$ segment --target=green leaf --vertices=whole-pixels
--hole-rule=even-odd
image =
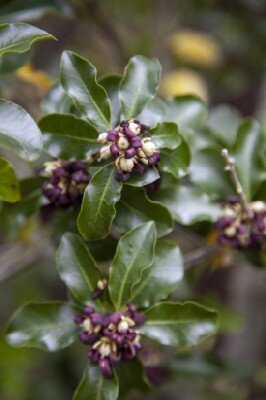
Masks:
[[[208,195],[198,188],[189,186],[180,185],[169,189],[160,189],[151,197],[155,200],[165,205],[171,213],[174,219],[184,225],[189,225],[204,221],[216,222],[221,215],[221,207],[216,203],[211,202]]]
[[[7,1],[7,3],[0,7],[0,21],[6,22],[20,21],[31,21],[36,20],[40,18],[44,15],[49,12],[53,12],[56,10],[61,10],[66,9],[66,6],[62,6],[58,0],[42,0],[40,3],[40,0],[14,0],[10,1]]]
[[[194,302],[177,303],[169,302],[163,302],[165,303],[160,303],[147,310],[144,314],[147,318],[145,325],[141,326],[139,329],[141,333],[150,338],[155,340],[164,345],[174,346],[195,345],[216,332],[218,327],[218,319],[216,311],[212,309],[206,308]]]
[[[108,235],[112,222],[115,216],[115,203],[119,200],[122,187],[122,184],[115,179],[115,169],[109,166],[105,166],[97,171],[91,180],[84,194],[81,210],[78,219],[78,227],[81,234],[88,240],[96,240],[101,239]]]
[[[0,25],[0,56],[10,53],[23,53],[29,50],[32,44],[43,40],[52,39],[56,40],[53,36],[42,30],[33,26],[27,24],[21,23],[16,23],[14,24],[4,24]]]
[[[8,163],[5,159],[1,158],[0,159],[0,201],[15,202],[16,202],[21,199],[20,198],[19,184],[16,177],[15,172],[11,164]]]
[[[105,76],[100,79],[99,78],[99,82],[103,87],[106,91],[110,100],[111,114],[111,126],[113,127],[117,126],[120,122],[120,113],[119,92],[119,87],[121,79],[121,75],[116,75],[112,74],[114,75],[109,75]]]
[[[162,148],[175,149],[181,144],[182,138],[179,134],[178,130],[178,126],[174,123],[168,122],[162,122],[164,123],[159,123],[156,127],[151,129],[150,132],[152,136],[152,141],[158,148]]]
[[[164,236],[173,230],[173,221],[169,212],[162,204],[150,200],[147,195],[145,189],[137,189],[127,186],[122,192],[122,196],[117,206],[117,212],[115,222],[115,224],[121,232],[126,232],[136,227],[141,224],[152,220],[155,224],[156,229],[159,237]]]
[[[118,399],[119,391],[119,385],[116,376],[111,379],[105,379],[101,373],[98,367],[94,366],[89,366],[85,371],[82,379],[78,387],[73,396],[72,400],[114,400]]]
[[[149,101],[155,97],[159,85],[161,72],[161,65],[157,59],[150,59],[139,55],[131,58],[125,69],[123,78],[121,82],[119,95],[122,111],[125,119],[136,117],[140,114]]]
[[[138,118],[141,122],[142,123],[152,127],[156,126],[158,123],[163,121],[166,117],[168,111],[166,103],[159,98],[156,97],[149,102],[138,117]]]
[[[99,144],[97,141],[98,133],[96,129],[86,121],[78,118],[69,114],[50,114],[43,117],[38,123],[39,127],[44,134],[48,136],[46,140],[52,141],[52,146],[55,146],[55,142],[62,150],[64,148],[65,138],[71,141],[77,141],[80,146],[85,150],[87,154],[91,153],[99,148]]]
[[[147,268],[150,267],[153,261],[156,236],[156,230],[153,222],[148,222],[134,229],[123,236],[120,239],[114,259],[110,268],[109,288],[110,296],[117,310],[120,308],[134,297],[134,287],[140,282],[143,271]]]
[[[72,100],[63,90],[60,84],[61,83],[56,83],[47,93],[44,97],[41,103],[41,108],[44,114],[60,113],[70,113],[73,106],[73,104]]]
[[[28,113],[21,107],[9,101],[0,100],[0,146],[4,147],[14,152],[23,159],[30,161],[37,159],[41,152],[42,148],[42,135],[37,125]]]
[[[84,115],[101,131],[105,131],[110,129],[110,102],[104,88],[97,83],[96,76],[96,68],[85,59],[70,51],[65,51],[62,56],[61,63],[60,79],[62,87],[73,100],[79,111]]]
[[[195,130],[200,126],[206,117],[207,113],[206,105],[203,101],[198,98],[194,96],[188,95],[183,96],[177,96],[168,100],[167,102],[168,108],[167,120],[175,122],[178,126],[181,133],[184,133],[192,129]]]
[[[65,233],[61,239],[60,245],[57,254],[57,267],[60,277],[71,291],[76,300],[84,304],[90,305],[92,301],[92,293],[97,287],[97,282],[103,279],[104,275],[97,266],[94,259],[80,237],[71,233]]]
[[[132,397],[127,395],[129,395],[131,391],[147,392],[151,391],[151,387],[145,375],[145,370],[143,365],[141,361],[136,357],[128,362],[123,362],[119,364],[115,367],[119,382],[119,399],[127,399]]]
[[[170,173],[176,177],[176,178],[181,177],[187,174],[190,161],[190,150],[188,144],[183,138],[181,145],[176,149],[172,150],[164,149],[159,152],[161,153],[160,160],[160,168],[162,171]]]
[[[232,187],[231,183],[230,178],[224,170],[224,163],[222,158],[220,154],[220,149],[205,149],[195,154],[192,160],[192,163],[190,167],[190,172],[192,181],[201,188],[209,194],[212,199],[216,199],[218,200],[225,199],[234,193]]]
[[[46,351],[53,352],[70,346],[76,338],[77,334],[77,328],[74,322],[74,309],[64,302],[48,302],[46,303],[31,303],[26,305],[15,312],[8,325],[6,333],[6,340],[11,346],[18,347],[36,347]]]
[[[151,267],[143,272],[141,281],[135,288],[135,294],[133,300],[134,303],[140,307],[149,307],[159,301],[166,299],[169,295],[177,286],[183,277],[184,269],[182,255],[178,246],[173,243],[161,239],[157,241],[155,248],[155,256]]]
[[[237,133],[237,139],[232,151],[232,155],[236,162],[236,168],[239,179],[243,187],[245,193],[248,199],[251,200],[258,190],[265,176],[265,166],[262,161],[262,152],[265,147],[265,139],[262,134],[260,126],[255,120],[249,119],[245,119],[239,125]],[[230,177],[226,178],[230,180]]]
[[[4,57],[0,57],[0,75],[5,75],[3,74],[9,75],[14,74],[16,70],[24,65],[28,62],[29,62],[30,56],[30,52],[26,52],[28,53],[13,53],[9,54]]]
[[[220,105],[220,106],[213,108],[210,113],[206,122],[206,126],[210,131],[223,145],[228,146],[232,145],[235,142],[236,136],[237,127],[241,117],[237,109],[230,107],[226,105]]]
[[[142,187],[151,183],[155,181],[160,178],[160,175],[157,168],[155,167],[148,167],[145,172],[139,176],[137,175],[133,175],[126,183],[126,185],[131,186],[138,187]]]

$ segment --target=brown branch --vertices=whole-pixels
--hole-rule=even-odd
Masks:
[[[235,162],[234,158],[230,157],[230,156],[227,149],[223,149],[221,152],[221,156],[223,157],[225,161],[225,165],[224,170],[229,172],[233,184],[236,190],[242,209],[247,215],[250,220],[253,216],[253,213],[249,206],[249,204],[241,184],[240,184],[235,167]]]

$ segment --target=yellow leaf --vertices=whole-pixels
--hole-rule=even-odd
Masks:
[[[201,98],[202,100],[207,101],[207,87],[205,82],[201,76],[197,73],[192,70],[188,69],[177,69],[169,72],[165,74],[162,78],[162,82],[160,90],[163,97],[167,97],[179,95],[183,95],[192,94],[197,96]]]
[[[49,76],[48,74],[41,70],[35,70],[32,66],[32,65],[28,63],[16,71],[16,76],[21,80],[34,85],[43,89],[47,90],[52,86],[54,82],[53,81]]]
[[[169,36],[168,41],[169,46],[172,52],[179,60],[184,62],[190,64],[202,67],[214,67],[220,64],[222,60],[223,56],[221,47],[219,43],[215,38],[208,34],[198,32],[190,30],[184,30]]]

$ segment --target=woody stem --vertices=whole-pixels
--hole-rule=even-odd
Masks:
[[[236,190],[242,209],[247,215],[250,220],[253,216],[253,213],[249,206],[249,204],[241,184],[240,184],[235,167],[235,162],[234,158],[230,157],[230,156],[227,149],[223,149],[221,152],[221,156],[223,157],[225,161],[225,165],[224,170],[229,172],[233,184]]]

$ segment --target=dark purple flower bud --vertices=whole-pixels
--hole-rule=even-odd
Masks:
[[[107,358],[101,358],[99,361],[99,367],[102,373],[107,379],[111,379],[113,375],[112,370],[110,366],[109,361]]]
[[[101,337],[100,334],[96,333],[92,333],[88,335],[88,343],[89,345],[93,345],[95,343],[99,340],[100,340]]]
[[[78,170],[73,173],[71,177],[73,181],[77,183],[81,183],[85,180],[86,176],[85,172],[81,171],[83,170]]]
[[[142,124],[140,124],[140,132],[142,133],[146,132],[151,128],[149,126]]]
[[[127,127],[125,127],[124,130],[124,134],[126,135],[127,139],[131,139],[136,137],[136,135]]]
[[[132,313],[136,312],[137,311],[137,307],[133,304],[132,303],[128,303],[127,306],[128,311]]]
[[[132,318],[136,324],[136,325],[140,325],[145,323],[146,321],[146,317],[143,315],[137,312],[135,312],[132,316]]]
[[[92,297],[93,300],[95,300],[101,296],[103,294],[103,290],[101,290],[98,288],[96,288],[93,292],[91,297]]]
[[[117,145],[116,144],[112,144],[110,147],[110,152],[112,156],[117,157],[119,154],[119,149]]]
[[[55,169],[55,171],[54,169],[52,173],[54,178],[59,178],[66,173],[65,168],[63,167],[59,167]]]
[[[124,349],[123,354],[123,356],[122,354],[124,360],[129,360],[133,359],[136,355],[136,351],[133,345],[131,344],[129,344],[127,348]]]
[[[118,181],[125,182],[130,178],[130,173],[121,171],[117,171],[115,175],[115,177]]]
[[[149,165],[152,166],[156,165],[160,157],[160,152],[155,152],[152,154],[153,155],[149,157]]]
[[[216,229],[218,230],[222,230],[229,225],[235,220],[235,217],[231,217],[227,216],[229,217],[222,217],[216,224]]]
[[[81,325],[84,320],[85,319],[83,315],[79,314],[77,314],[74,316],[74,320],[75,324],[80,325]]]
[[[117,325],[119,322],[121,318],[122,313],[118,311],[114,312],[110,317],[110,322],[114,324],[115,325]]]
[[[102,326],[105,327],[106,327],[110,324],[111,320],[110,321],[111,315],[107,314],[108,315],[104,315],[102,319]]]
[[[57,185],[60,181],[60,177],[53,176],[51,177],[49,182],[53,185]]]
[[[89,306],[86,306],[84,309],[84,313],[89,316],[90,315],[95,311],[93,307]]]
[[[121,128],[122,127],[127,127],[128,126],[128,122],[124,120],[120,123]]]
[[[238,233],[241,234],[245,234],[247,231],[247,227],[244,225],[240,225],[237,230]]]
[[[67,194],[63,194],[62,196],[61,194],[58,200],[58,205],[63,206],[61,207],[65,207],[71,204],[71,201],[68,195]]]
[[[87,332],[83,332],[81,333],[80,333],[79,337],[81,342],[84,344],[90,344],[89,338],[89,334]]]
[[[130,149],[126,150],[125,154],[125,158],[128,159],[129,159],[135,156],[136,152],[136,149],[134,148],[128,148]]]
[[[118,353],[114,358],[111,354],[109,357],[109,363],[112,365],[117,365],[121,360],[121,353]]]
[[[87,168],[87,164],[81,161],[74,161],[76,162],[71,162],[66,166],[72,171],[85,170]]]
[[[141,175],[143,174],[145,170],[145,166],[142,164],[138,164],[140,163],[136,164],[135,165],[133,169],[134,173],[138,174],[136,175]]]
[[[235,196],[229,196],[228,198],[228,202],[229,204],[234,205],[238,203],[239,201],[237,197]]]
[[[140,138],[136,136],[134,137],[131,139],[130,139],[129,143],[130,141],[130,147],[139,148],[143,147],[142,146],[142,142]]]
[[[229,245],[230,244],[230,240],[226,237],[224,236],[220,236],[218,239],[219,244],[223,246]]]
[[[95,325],[101,324],[102,322],[102,318],[101,314],[97,313],[94,313],[90,315],[90,319],[92,324]]]
[[[116,142],[118,140],[119,136],[118,132],[114,130],[110,131],[109,131],[107,135],[107,140],[112,142]]]
[[[91,361],[95,363],[99,361],[100,357],[100,355],[98,351],[92,348],[91,348],[88,352],[87,354]]]

